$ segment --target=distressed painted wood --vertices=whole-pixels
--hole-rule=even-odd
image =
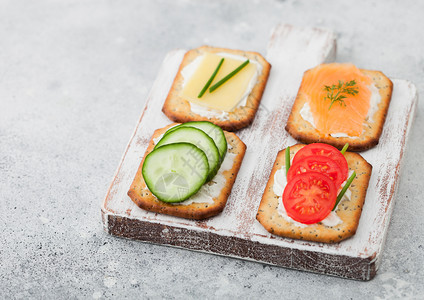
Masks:
[[[278,151],[297,142],[283,130],[304,71],[320,63],[334,61],[336,52],[335,37],[331,32],[318,29],[298,28],[287,25],[279,25],[273,31],[268,47],[266,58],[273,66],[260,108],[252,125],[236,133],[247,144],[247,151],[237,179],[224,211],[218,216],[202,221],[189,220],[148,212],[137,207],[126,195],[154,130],[171,123],[160,110],[186,50],[174,50],[166,56],[161,69],[147,100],[139,122],[125,152],[102,205],[102,216],[105,231],[117,236],[250,260],[274,265],[361,280],[370,280],[377,272],[394,202],[402,160],[406,148],[408,134],[412,123],[417,100],[417,93],[413,84],[404,80],[394,80],[394,91],[392,101],[379,145],[361,154],[373,165],[373,171],[362,215],[356,235],[337,244],[325,244],[301,241],[272,236],[254,219],[274,160]]]

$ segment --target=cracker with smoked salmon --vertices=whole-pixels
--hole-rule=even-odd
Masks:
[[[271,66],[260,53],[207,46],[203,46],[198,48],[190,50],[185,54],[162,109],[163,113],[174,122],[203,121],[209,121],[228,131],[236,131],[251,124],[259,107],[260,103],[270,72]],[[213,87],[247,61],[248,64],[215,89]],[[223,63],[219,64],[222,59]]]
[[[324,208],[330,190],[318,195],[322,199],[308,198],[304,195],[311,195],[318,190],[319,186],[327,175],[314,172],[300,171],[298,175],[290,179],[290,170],[304,160],[295,163],[297,153],[307,145],[298,144],[289,148],[289,159],[294,163],[286,174],[287,153],[285,149],[280,151],[276,158],[257,213],[256,218],[265,229],[275,235],[296,239],[327,243],[336,243],[348,238],[355,234],[359,221],[365,199],[369,181],[371,175],[372,167],[360,154],[352,152],[344,152],[346,171],[349,175],[349,179],[336,188],[337,198],[332,198],[328,208]],[[300,186],[293,193],[307,198],[296,203],[290,202],[292,196],[289,190],[294,181],[307,176],[304,174],[313,174],[315,178],[311,177],[313,182],[307,188]],[[317,154],[322,154],[326,160],[329,158],[339,164],[340,159],[336,159],[324,150]],[[342,180],[348,175],[339,172]],[[336,183],[340,178],[333,178]],[[348,185],[343,194],[343,187]],[[318,215],[325,210],[324,215]],[[321,166],[322,171],[327,169]],[[321,144],[309,144],[308,146]],[[338,150],[330,146],[336,151]]]
[[[349,143],[351,151],[361,151],[371,148],[377,144],[381,135],[391,98],[393,86],[392,81],[381,72],[359,69],[352,64],[344,63],[331,63],[318,66],[305,72],[304,76],[285,128],[294,138],[304,143],[324,142],[341,149],[345,143]]]

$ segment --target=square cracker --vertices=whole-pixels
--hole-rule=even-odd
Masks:
[[[167,117],[173,121],[182,123],[190,121],[209,121],[219,126],[223,129],[229,131],[235,131],[245,127],[251,124],[259,107],[269,74],[271,66],[259,53],[206,46],[202,46],[188,51],[185,55],[163,106],[162,110]],[[242,56],[249,60],[256,61],[262,66],[262,70],[257,79],[257,82],[249,95],[245,106],[236,107],[233,111],[228,112],[228,118],[222,119],[215,117],[208,118],[195,113],[191,111],[191,106],[190,101],[184,99],[181,95],[183,88],[184,79],[181,73],[183,69],[197,58],[205,53],[219,53],[221,52]]]
[[[142,168],[145,157],[153,150],[156,143],[154,139],[158,138],[170,128],[179,124],[175,123],[155,131],[150,141],[147,149],[141,162],[135,177],[128,192],[129,197],[141,208],[153,212],[166,214],[189,219],[204,219],[218,214],[224,209],[242,162],[246,149],[246,145],[233,133],[224,131],[225,136],[228,144],[228,150],[227,155],[230,153],[234,155],[232,167],[222,173],[226,181],[224,186],[219,193],[218,197],[213,198],[214,203],[192,203],[188,205],[166,203],[157,199],[149,190],[144,180],[142,173]],[[210,184],[214,179],[209,183],[204,184]]]
[[[285,128],[293,137],[303,143],[318,143],[318,142],[330,144],[341,150],[345,144],[349,142],[349,150],[354,151],[360,151],[369,149],[378,144],[386,118],[391,98],[393,87],[392,81],[381,72],[368,70],[360,69],[362,73],[370,77],[378,90],[381,97],[377,110],[372,117],[373,123],[369,119],[365,120],[363,133],[358,137],[333,137],[327,134],[321,133],[310,123],[302,118],[300,112],[307,100],[302,91],[304,89],[303,80],[300,87]]]
[[[256,218],[263,226],[269,232],[278,236],[324,243],[335,243],[350,237],[355,234],[361,214],[372,169],[371,165],[357,153],[349,152],[344,153],[348,163],[349,169],[356,172],[356,177],[349,188],[352,194],[350,201],[345,200],[340,202],[335,212],[343,222],[333,227],[326,226],[319,222],[305,227],[301,227],[287,221],[279,214],[277,210],[279,203],[283,199],[273,193],[274,176],[278,169],[285,168],[285,149],[279,151],[275,161],[258,210]],[[298,150],[305,146],[304,144],[297,144],[289,148],[292,158]]]

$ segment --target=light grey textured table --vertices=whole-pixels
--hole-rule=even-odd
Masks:
[[[375,279],[369,282],[359,282],[274,267],[233,259],[115,238],[103,233],[100,215],[100,205],[142,109],[146,97],[166,53],[175,48],[192,48],[204,44],[259,51],[264,54],[271,27],[282,22],[303,26],[315,26],[333,29],[338,35],[338,61],[350,61],[363,68],[382,70],[391,77],[412,80],[422,95],[424,88],[424,17],[424,4],[413,1],[364,1],[359,4],[348,1],[139,1],[0,1],[0,298],[120,298],[151,297],[182,298],[184,294],[196,298],[203,296],[211,298],[249,297],[292,298],[381,298],[424,297],[424,210],[422,174],[424,140],[422,131],[424,106],[421,100],[418,104],[417,117],[412,129],[381,266]]]

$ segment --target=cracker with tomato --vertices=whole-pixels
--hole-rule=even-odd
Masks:
[[[325,147],[319,148],[310,145],[301,151],[306,145],[298,144],[290,147],[290,155],[292,164],[287,175],[287,183],[284,189],[284,194],[280,196],[275,194],[273,187],[276,179],[275,173],[279,170],[285,170],[285,149],[278,153],[260,204],[256,218],[267,231],[278,236],[324,243],[336,243],[348,238],[355,234],[358,225],[366,195],[372,167],[360,154],[351,152],[341,153],[335,153]],[[333,211],[342,222],[334,226],[326,226],[322,221],[334,207],[337,196],[347,177],[347,172],[356,172],[356,176],[349,188],[351,195],[350,200],[343,199]],[[289,218],[282,216],[279,207],[282,203]]]

